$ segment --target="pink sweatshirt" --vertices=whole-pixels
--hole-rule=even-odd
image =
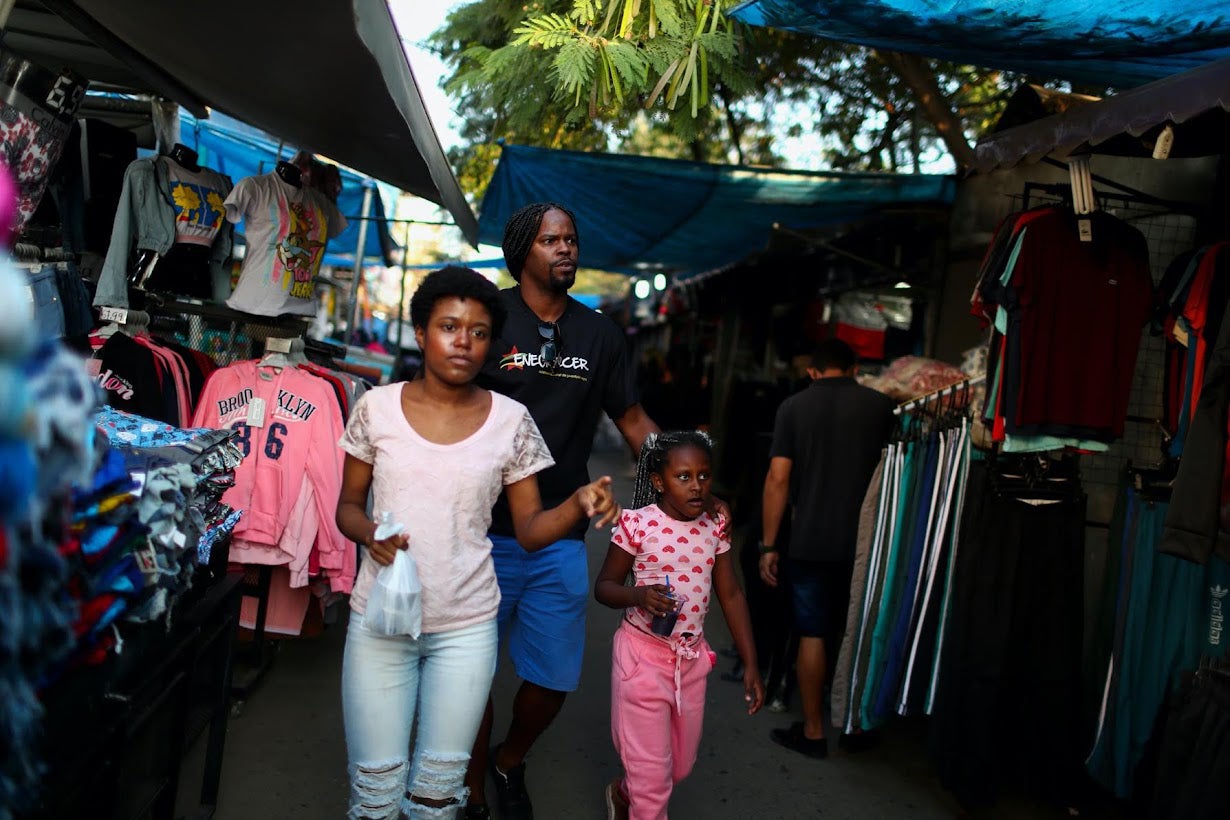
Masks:
[[[236,471],[236,483],[223,497],[224,503],[245,511],[234,533],[233,561],[288,564],[296,574],[304,572],[313,548],[319,553],[320,565],[328,568],[332,590],[349,593],[355,576],[355,548],[338,532],[334,518],[341,485],[342,455],[335,445],[344,428],[334,392],[326,382],[297,368],[258,368],[256,361],[245,361],[217,370],[207,381],[193,420],[195,426],[241,430],[238,442],[246,456]],[[265,407],[263,424],[258,427],[249,424],[254,401],[263,400]],[[270,558],[260,561],[244,554],[263,545],[270,549]]]

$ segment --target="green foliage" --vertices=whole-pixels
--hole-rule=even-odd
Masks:
[[[431,43],[453,71],[445,86],[464,121],[462,135],[470,144],[453,156],[465,191],[478,195],[484,190],[499,137],[515,143],[585,150],[627,150],[708,161],[779,165],[785,140],[805,137],[823,145],[823,155],[811,159],[810,166],[871,170],[909,168],[945,153],[934,126],[923,116],[911,89],[869,49],[767,29],[741,26],[725,16],[732,0],[474,0],[454,9]],[[931,65],[950,106],[964,122],[970,139],[984,132],[1002,109],[1012,77],[932,60]]]

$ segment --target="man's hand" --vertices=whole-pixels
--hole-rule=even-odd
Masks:
[[[759,571],[761,579],[766,585],[776,588],[778,585],[778,570],[780,554],[775,551],[762,554],[759,563]]]
[[[375,528],[365,541],[368,551],[368,556],[381,566],[387,566],[392,563],[398,551],[408,548],[408,535],[404,532],[378,541],[374,540]]]
[[[577,490],[577,500],[587,518],[599,517],[594,526],[603,527],[613,523],[618,519],[622,511],[611,490],[612,480],[610,476],[604,476]]]
[[[721,538],[728,537],[729,530],[732,517],[730,508],[726,502],[714,495],[710,494],[706,500],[706,512],[717,521],[718,529],[716,535]]]
[[[745,700],[748,704],[748,715],[754,715],[762,708],[765,698],[764,686],[758,669],[745,666],[743,678],[745,689]]]

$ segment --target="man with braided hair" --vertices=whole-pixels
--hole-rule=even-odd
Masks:
[[[587,465],[600,415],[604,411],[616,424],[635,457],[648,433],[659,430],[637,402],[623,334],[613,321],[567,296],[576,276],[579,242],[574,215],[564,206],[547,202],[524,206],[507,221],[502,244],[506,264],[517,285],[501,292],[509,314],[500,338],[491,347],[492,354],[479,379],[479,384],[524,403],[544,436],[556,464],[538,475],[543,505],[551,506],[588,482]],[[501,643],[507,645],[522,684],[514,699],[512,722],[504,741],[489,749],[493,711],[490,703],[471,757],[467,781],[470,792],[466,818],[490,818],[485,798],[486,770],[492,771],[503,819],[533,818],[531,800],[526,790],[524,756],[560,711],[568,692],[575,690],[580,678],[589,587],[584,525],[577,528],[569,537],[535,553],[527,553],[515,540],[506,502],[502,497],[494,509],[491,533],[492,555],[502,595],[498,617]]]

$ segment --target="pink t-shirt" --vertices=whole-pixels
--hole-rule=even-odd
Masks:
[[[492,508],[502,488],[553,465],[551,454],[525,406],[497,393],[491,393],[492,405],[487,419],[477,431],[460,442],[443,446],[426,440],[406,421],[401,402],[403,382],[371,389],[356,404],[339,444],[345,452],[373,466],[373,511],[392,511],[394,520],[403,524],[422,585],[423,633],[433,633],[458,629],[496,618],[500,597],[488,536]],[[363,560],[351,597],[351,609],[363,614],[368,595],[380,567],[373,561]]]
[[[691,521],[680,521],[666,515],[655,503],[639,509],[623,511],[611,541],[634,557],[635,586],[665,584],[668,576],[672,587],[689,597],[671,634],[676,637],[687,633],[700,638],[710,601],[713,570],[717,556],[731,548],[723,518],[715,519],[706,513]],[[651,632],[652,617],[638,606],[625,609],[625,617],[632,625],[645,632]]]

